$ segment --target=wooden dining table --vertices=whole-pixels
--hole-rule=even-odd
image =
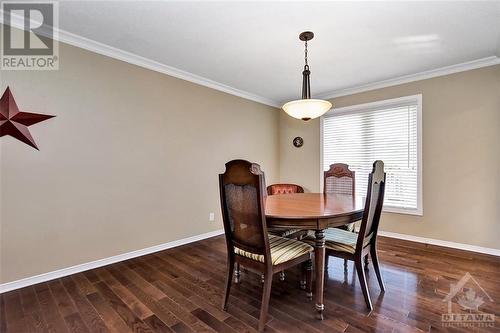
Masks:
[[[295,194],[273,195],[266,198],[265,210],[267,226],[273,228],[315,230],[315,305],[318,319],[323,319],[324,305],[325,237],[324,232],[327,228],[340,226],[360,220],[362,217],[364,209],[364,198],[358,196],[334,194],[312,193],[293,193]]]

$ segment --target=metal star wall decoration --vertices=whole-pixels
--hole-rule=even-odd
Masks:
[[[28,126],[32,125],[51,118],[56,117],[53,115],[48,115],[25,112],[20,111],[8,86],[0,100],[0,136],[9,135],[21,141],[38,150],[39,150],[34,140],[29,131]]]

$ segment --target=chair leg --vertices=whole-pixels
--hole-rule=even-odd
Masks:
[[[312,272],[313,266],[312,259],[311,259],[305,262],[306,287],[306,291],[307,299],[310,301],[312,301]]]
[[[304,262],[301,264],[301,268],[300,273],[301,271],[300,278],[300,289],[305,290],[306,290],[307,283],[307,279],[306,274],[307,276],[306,269],[306,262]]]
[[[239,263],[235,263],[235,274],[234,272],[235,278],[235,284],[239,284],[241,281],[241,274],[240,267]]]
[[[324,290],[326,291],[328,289],[329,273],[329,256],[327,255],[326,254],[325,259],[324,282]]]
[[[348,259],[344,259],[344,272],[347,273],[348,271]]]
[[[258,331],[261,332],[263,331],[266,323],[268,311],[269,302],[270,298],[272,282],[272,273],[269,272],[265,274],[262,299],[261,306],[259,321]]]
[[[377,252],[375,246],[372,246],[370,249],[370,253],[375,272],[377,277],[380,288],[383,291],[385,291],[385,286],[382,278],[380,269],[379,264]]]
[[[346,270],[344,270],[344,284],[348,284],[348,271]],[[353,270],[353,274],[355,271],[356,270]]]
[[[360,259],[355,260],[355,265],[359,280],[360,284],[365,300],[367,307],[371,310],[373,310],[373,308],[369,293],[367,284],[366,279],[365,272],[363,268],[362,258],[358,258]]]
[[[228,259],[227,268],[226,286],[225,289],[223,300],[222,308],[224,311],[227,310],[227,303],[230,291],[232,280],[234,268],[234,261]]]

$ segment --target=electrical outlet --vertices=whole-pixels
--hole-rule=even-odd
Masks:
[[[209,212],[209,221],[215,221],[215,213],[211,212],[210,214]]]

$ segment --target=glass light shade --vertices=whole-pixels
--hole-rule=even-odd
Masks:
[[[329,111],[332,107],[332,105],[329,101],[316,99],[301,99],[299,100],[292,101],[283,105],[282,108],[286,113],[292,117],[299,119],[305,120],[305,121],[319,117]]]

